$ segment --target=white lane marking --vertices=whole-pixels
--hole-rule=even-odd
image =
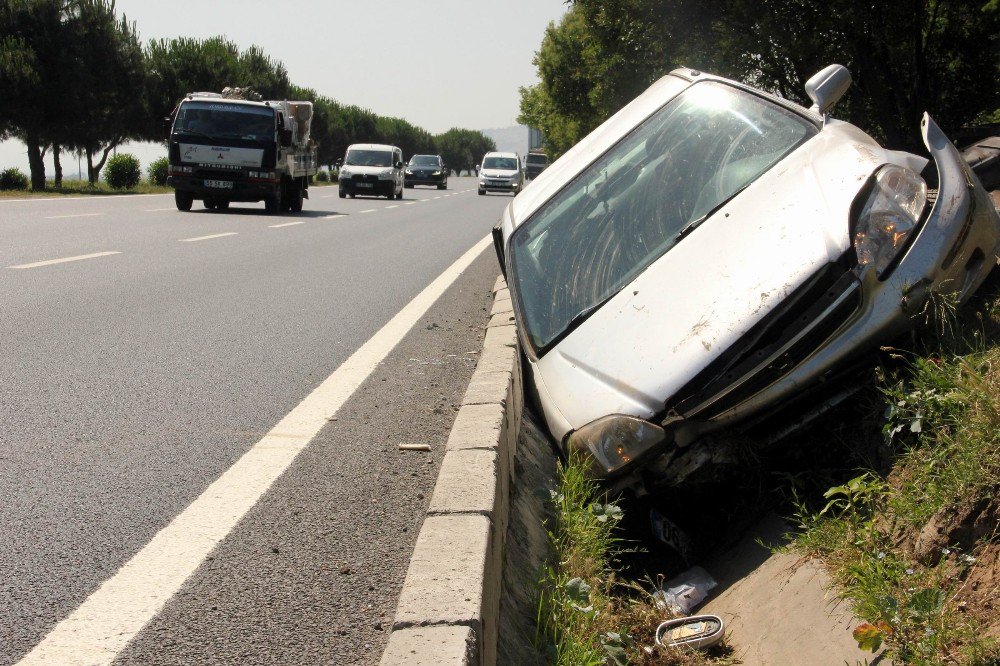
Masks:
[[[368,209],[360,211],[360,213],[370,213],[375,212],[378,210],[376,209]]]
[[[273,225],[269,225],[269,228],[279,228],[297,225],[303,224],[306,222],[303,220],[301,221],[297,221],[284,223]]]
[[[488,235],[467,251],[413,299],[290,412],[131,559],[46,636],[19,664],[23,666],[48,664],[77,665],[108,664],[159,611],[294,460],[447,289],[493,241]]]
[[[176,210],[176,207],[169,207],[171,208],[166,208],[148,209],[143,212],[156,212],[171,211]]]
[[[397,208],[400,206],[398,205],[392,205],[390,206],[386,206],[385,209],[392,209]]]
[[[120,195],[91,195],[74,197],[68,196],[44,197],[34,197],[22,199],[10,199],[0,198],[0,203],[28,202],[41,201],[69,201],[84,200],[107,199],[125,199],[135,197],[172,196],[171,192],[163,194],[142,194]]]
[[[442,198],[441,196],[436,196],[431,199],[432,200],[436,200]]]
[[[402,204],[405,205],[413,205],[417,203],[419,203],[419,201],[412,201]]]
[[[89,254],[36,262],[11,266],[8,268],[17,269],[27,269],[58,264],[121,254],[119,251],[106,251],[102,252]]]
[[[337,218],[346,216],[346,214],[330,214],[332,215],[323,216],[325,217],[321,219],[335,219]]]
[[[89,217],[100,216],[104,213],[82,213],[80,214],[75,214],[52,216],[47,217],[44,219],[63,219],[85,217]]]
[[[238,232],[226,232],[224,233],[182,239],[180,239],[180,242],[193,242],[217,238],[234,235],[237,235]]]

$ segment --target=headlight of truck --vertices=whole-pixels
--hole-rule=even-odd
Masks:
[[[623,415],[610,415],[592,422],[570,434],[566,441],[567,454],[578,453],[583,454],[593,460],[592,469],[594,474],[603,477],[614,473],[650,451],[665,440],[665,433],[662,428],[654,424],[635,417]]]
[[[886,165],[876,174],[874,187],[858,218],[854,234],[854,243],[859,264],[873,267],[880,279],[903,248],[919,222],[927,200],[927,185],[920,176],[907,168],[895,165]]]

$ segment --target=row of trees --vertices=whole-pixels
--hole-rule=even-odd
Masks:
[[[734,78],[806,104],[804,83],[814,72],[831,63],[841,63],[851,70],[855,83],[835,111],[837,116],[851,121],[893,147],[911,149],[920,147],[919,118],[926,109],[947,129],[971,123],[1000,121],[1000,4],[994,0],[907,0],[859,3],[847,0],[688,0],[571,0],[572,6],[559,23],[549,25],[535,60],[541,82],[521,90],[520,122],[543,130],[549,152],[558,156],[657,79],[675,67],[686,66]]]
[[[161,141],[164,137],[164,118],[186,93],[194,91],[219,91],[226,86],[252,87],[268,99],[307,99],[315,103],[311,134],[319,144],[320,162],[331,166],[349,144],[357,142],[393,143],[407,154],[440,152],[454,169],[470,168],[494,143],[477,131],[454,129],[436,137],[401,118],[386,117],[356,106],[346,105],[291,82],[286,68],[255,46],[242,51],[226,38],[153,40],[143,48],[135,24],[116,14],[113,0],[0,0],[0,86],[4,99],[0,107],[0,138],[16,137],[27,145],[32,189],[44,189],[46,179],[44,157],[51,150],[57,187],[62,183],[61,153],[66,150],[86,156],[89,181],[94,184],[113,149],[126,140]]]

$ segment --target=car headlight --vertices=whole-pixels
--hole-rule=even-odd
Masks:
[[[859,264],[863,266],[872,266],[880,279],[899,254],[918,225],[927,200],[927,185],[920,176],[909,169],[895,165],[886,165],[876,174],[874,186],[858,218],[854,233],[854,244]]]
[[[441,175],[441,171],[439,169],[438,171],[434,171],[432,174],[432,176],[439,176]]]
[[[393,171],[390,167],[390,169],[385,169],[378,173],[378,179],[391,179],[393,176]]]
[[[666,439],[665,431],[657,425],[632,416],[620,415],[610,415],[594,421],[571,433],[566,441],[567,454],[578,453],[583,454],[592,460],[591,470],[595,475],[603,477],[615,473],[647,453]]]
[[[338,175],[338,179],[341,178],[350,178],[351,176],[351,172],[347,169],[343,169],[343,168],[339,170]]]

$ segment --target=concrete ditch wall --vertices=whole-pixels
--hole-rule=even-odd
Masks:
[[[510,486],[521,408],[521,386],[516,354],[516,338],[510,297],[502,278],[494,286],[495,299],[481,355],[450,434],[437,483],[408,568],[387,647],[382,656],[382,666],[462,665],[491,666],[496,663],[501,571],[508,522]]]

